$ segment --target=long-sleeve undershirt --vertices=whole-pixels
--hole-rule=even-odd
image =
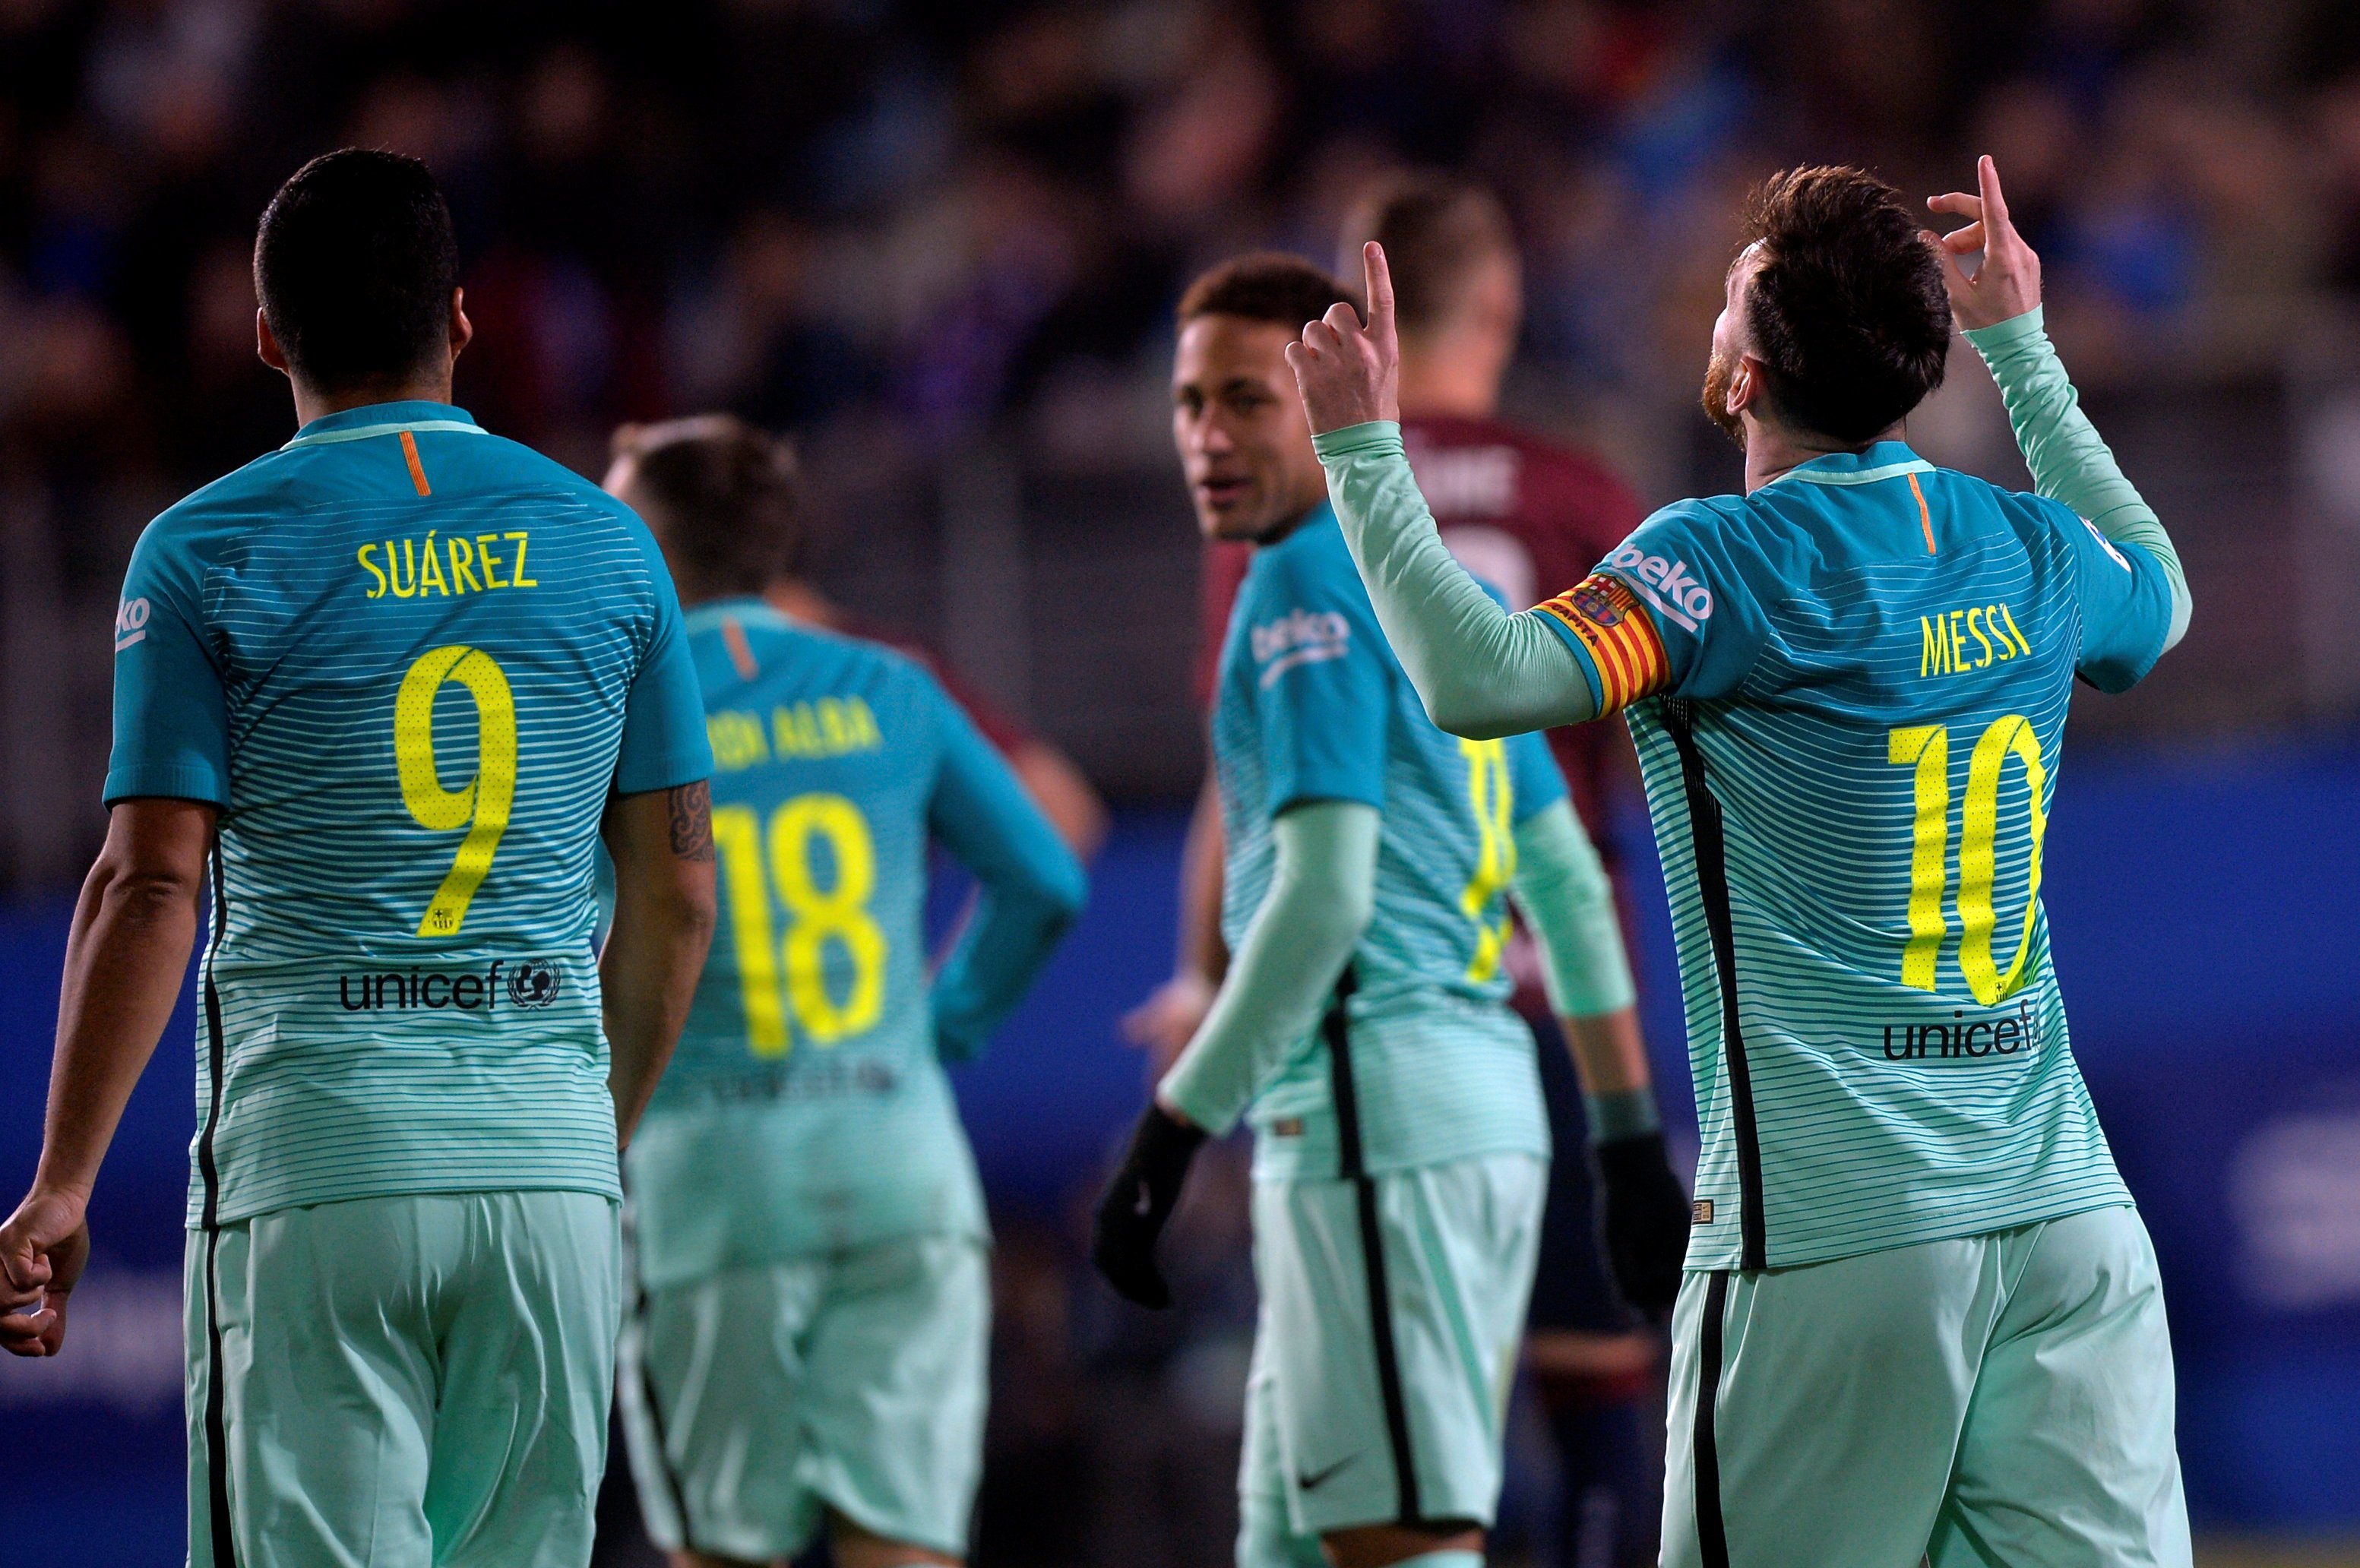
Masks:
[[[2163,648],[2167,651],[2180,640],[2190,622],[2193,604],[2177,551],[2156,514],[2122,474],[2111,452],[2079,405],[2078,394],[2044,328],[2041,307],[1964,336],[1985,362],[1999,387],[2016,440],[2039,494],[2068,506],[2113,541],[2136,543],[2154,554],[2171,585],[2172,613]]]

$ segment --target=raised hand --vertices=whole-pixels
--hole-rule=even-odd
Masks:
[[[1296,377],[1312,432],[1316,435],[1371,420],[1398,420],[1399,354],[1392,283],[1382,247],[1372,240],[1363,249],[1368,319],[1365,328],[1349,304],[1337,302],[1321,320],[1306,324],[1300,342],[1288,344],[1284,354]]]
[[[0,1228],[0,1349],[23,1356],[49,1356],[60,1353],[64,1334],[67,1301],[86,1263],[89,1241],[81,1202],[61,1194],[38,1192],[28,1197]]]
[[[1927,234],[1941,262],[1946,286],[1958,325],[1966,331],[1992,326],[2033,310],[2041,303],[2040,261],[2011,223],[1993,158],[1984,155],[1977,162],[1979,194],[1953,192],[1929,198],[1930,210],[1970,219],[1966,225],[1947,234]],[[1979,250],[1984,254],[1982,266],[1971,278],[1963,269],[1962,258]]]

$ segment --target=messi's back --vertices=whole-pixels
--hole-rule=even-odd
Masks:
[[[634,702],[681,635],[668,576],[637,517],[559,466],[441,405],[397,402],[314,419],[290,445],[205,488],[157,518],[136,550],[117,621],[116,755],[107,799],[174,794],[223,806],[202,1095],[222,1076],[218,1113],[208,1117],[224,1215],[356,1192],[540,1184],[611,1191],[613,1134],[591,933],[594,845],[606,793],[667,788],[705,771],[701,738]]]
[[[2114,691],[2137,680],[2160,651],[2169,597],[2151,561],[2143,572],[2064,507],[1928,465],[1897,441],[1812,461],[1751,494],[1676,505],[1656,515],[1605,561],[1590,600],[1626,589],[1635,604],[1557,604],[1566,624],[1648,626],[1606,637],[1601,679],[1656,693],[1629,709],[1673,898],[1707,1145],[1699,1177],[1698,1258],[1774,1266],[2061,1212],[2119,1193],[2119,1183],[2071,1060],[2039,902],[2040,851],[2074,677]],[[2048,1159],[2010,1158],[2036,1144]]]

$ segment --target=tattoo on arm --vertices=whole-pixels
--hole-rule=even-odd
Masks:
[[[711,862],[716,858],[711,819],[709,782],[703,780],[669,789],[666,795],[672,852],[677,859],[691,862]]]

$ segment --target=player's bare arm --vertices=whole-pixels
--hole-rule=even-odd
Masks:
[[[194,942],[205,866],[217,813],[212,805],[172,800],[133,800],[114,807],[104,846],[82,889],[70,932],[42,1152],[31,1190],[0,1232],[0,1348],[23,1356],[58,1355],[63,1342],[67,1301],[88,1254],[85,1208],[123,1110],[172,1012]]]
[[[715,862],[709,784],[701,780],[656,791],[614,797],[601,832],[616,866],[617,903],[614,928],[600,962],[605,1024],[612,1055],[610,1084],[615,1102],[618,1143],[627,1145],[680,1035],[716,924]]]

